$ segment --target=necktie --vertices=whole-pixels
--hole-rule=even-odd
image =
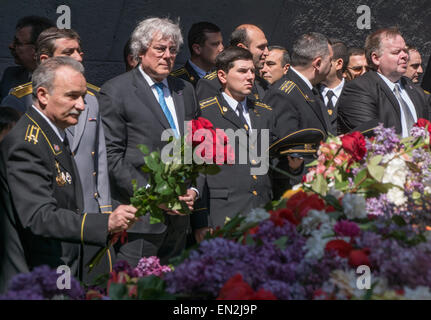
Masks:
[[[163,83],[155,83],[155,87],[157,91],[159,98],[159,103],[168,121],[170,126],[174,131],[175,137],[178,138],[178,134],[176,126],[172,115],[166,103],[163,90]]]
[[[328,90],[326,96],[328,99],[327,105],[326,105],[328,110],[327,110],[329,115],[332,115],[334,110],[334,106],[332,101],[332,97],[335,95],[333,91],[332,90]]]
[[[406,102],[402,98],[400,92],[400,88],[398,83],[395,84],[394,93],[399,102],[405,116],[407,128],[408,133],[413,126],[415,122],[414,123],[414,118]]]
[[[238,103],[237,108],[239,115],[239,117],[244,126],[244,127],[248,132],[249,130],[249,126],[247,121],[244,116],[244,109],[242,104],[240,103]]]
[[[68,154],[72,154],[70,147],[70,145],[66,134],[64,137],[63,144],[65,149]]]

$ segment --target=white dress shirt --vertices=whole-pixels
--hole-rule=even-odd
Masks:
[[[417,116],[415,107],[412,101],[408,95],[402,84],[400,80],[396,82],[397,84],[398,82],[400,89],[400,95],[402,99],[406,102],[413,117],[415,122],[417,122]],[[401,119],[402,131],[402,137],[404,138],[409,136],[409,130],[408,132],[405,116],[404,111],[401,105],[401,102],[396,98],[395,93],[394,96],[397,100],[399,104],[400,108]],[[377,73],[384,81],[388,86],[391,92],[393,93],[395,87],[395,83],[389,80],[388,78],[381,74],[382,73],[377,72]]]
[[[166,78],[161,82],[164,84],[163,89],[164,97],[169,110],[170,111],[176,127],[178,135],[179,133],[178,119],[177,117],[174,103],[169,87],[167,79]],[[155,97],[157,102],[159,102],[159,96],[156,88],[155,85],[156,82],[147,74],[143,70],[141,65],[140,64],[139,69],[144,78],[147,82],[151,89]]]
[[[202,78],[208,73],[202,69],[195,64],[189,59],[188,61],[191,66],[197,74],[200,77],[198,78]]]
[[[336,104],[341,94],[345,82],[344,78],[343,78],[339,85],[338,85],[334,88],[329,88],[323,85],[322,84],[321,90],[321,94],[323,97],[325,105],[326,107],[328,104],[328,100],[327,93],[330,89],[334,94],[331,99],[332,101],[333,106],[336,106]]]
[[[243,107],[243,115],[246,120],[249,127],[249,131],[252,132],[252,128],[250,118],[249,111],[247,105],[247,99],[246,97],[243,101],[239,102],[224,92],[221,93],[223,97],[231,108],[237,115],[239,118],[239,112],[240,112],[237,107],[240,102]]]
[[[313,86],[309,80],[303,75],[298,71],[296,70],[291,66],[290,66],[289,70],[293,70],[307,85],[310,89],[311,91],[313,88]]]

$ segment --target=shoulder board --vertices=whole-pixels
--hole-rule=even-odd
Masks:
[[[269,106],[261,102],[257,101],[255,102],[255,106],[258,106],[264,108],[268,110],[272,110],[273,109]]]
[[[208,98],[201,101],[199,103],[201,107],[201,109],[202,109],[211,105],[218,103],[218,101],[216,97],[210,97],[212,98]]]
[[[12,90],[11,88],[10,94],[13,95],[18,98],[21,98],[27,95],[32,93],[32,82],[28,82],[28,83],[23,84],[13,88]]]
[[[87,89],[87,94],[89,94],[93,96],[94,96],[96,95],[92,92],[88,90]]]
[[[180,68],[170,73],[172,74],[169,75],[174,76],[179,76],[188,72],[187,71],[183,66],[182,68]]]
[[[209,74],[205,75],[205,77],[203,78],[210,80],[212,80],[216,78],[217,76],[217,71],[214,71]]]
[[[424,90],[424,92],[425,94],[430,95],[430,92],[426,90]]]
[[[100,88],[94,85],[87,82],[87,89],[88,89],[98,92],[100,91]]]
[[[26,113],[25,116],[27,116],[31,122],[27,127],[24,139],[24,141],[28,141],[30,143],[36,144],[38,143],[40,138],[39,133],[42,133],[43,138],[44,137],[53,153],[56,156],[60,154],[62,152],[58,145],[52,145],[45,133],[40,127],[38,123]]]
[[[296,85],[293,81],[289,80],[287,80],[279,87],[279,91],[280,90],[288,94],[289,94]]]

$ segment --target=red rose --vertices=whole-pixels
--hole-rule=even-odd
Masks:
[[[207,119],[203,117],[199,117],[197,120],[193,120],[196,121],[203,127],[201,128],[210,129],[214,128],[212,123]]]
[[[249,300],[277,300],[277,299],[272,292],[265,290],[262,288],[253,294]]]
[[[370,266],[370,262],[368,257],[371,251],[367,248],[363,248],[365,249],[352,250],[349,254],[349,264],[353,267],[355,268],[361,265],[365,265]]]
[[[355,161],[359,161],[363,159],[367,150],[365,146],[366,145],[364,137],[359,131],[355,131],[355,132],[341,136],[342,146],[345,151],[353,157],[351,158]]]
[[[314,209],[319,211],[325,209],[325,204],[323,200],[316,194],[314,194],[303,200],[298,204],[298,209],[297,209],[301,217],[305,217],[307,214],[309,210]]]
[[[417,122],[414,126],[418,127],[427,128],[429,134],[431,134],[431,122],[423,118],[419,118]]]
[[[345,241],[337,239],[338,240],[333,240],[328,242],[326,245],[325,250],[328,251],[336,251],[337,255],[341,257],[345,258],[349,256],[349,254],[352,250],[353,249],[351,245]]]
[[[299,203],[305,199],[309,198],[308,197],[307,195],[304,191],[301,191],[297,192],[289,198],[289,199],[286,204],[286,207],[289,208],[297,208]]]

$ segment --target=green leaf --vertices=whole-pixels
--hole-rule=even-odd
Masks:
[[[374,166],[378,166],[381,161],[383,158],[383,156],[381,155],[377,155],[373,157],[369,160],[369,164],[368,165]]]
[[[287,236],[283,236],[273,242],[275,246],[276,245],[280,250],[285,250],[286,248],[287,243],[288,239],[288,237]]]
[[[164,281],[160,278],[156,276],[152,275],[151,276],[143,277],[138,280],[137,286],[137,290],[138,296],[136,297],[140,300],[172,300],[176,298],[172,295],[165,291],[166,286]]]
[[[371,176],[379,182],[383,182],[382,181],[384,175],[384,171],[385,171],[384,167],[376,165],[377,166],[370,165],[366,168],[368,168],[368,172],[369,172]]]
[[[407,224],[404,219],[400,216],[398,215],[394,215],[392,218],[392,219],[397,225],[401,227],[402,226],[408,225]]]
[[[139,146],[138,144],[138,147],[143,154],[149,154],[149,148],[145,145],[140,144]]]
[[[128,292],[127,288],[125,284],[115,283],[111,283],[109,289],[109,297],[113,300],[123,300],[128,299]]]
[[[335,184],[335,188],[338,190],[342,191],[347,189],[349,185],[349,182],[346,180],[342,181],[336,181]]]
[[[355,176],[354,181],[355,185],[357,186],[365,177],[367,173],[367,169],[362,169],[364,170],[359,171],[357,175]]]
[[[329,194],[324,197],[325,202],[335,208],[336,210],[341,211],[342,209],[341,205],[340,204],[338,199],[332,195],[329,195]]]
[[[323,175],[319,174],[315,180],[312,185],[312,190],[321,195],[324,196],[326,195],[327,189],[328,188],[327,183]]]
[[[163,181],[159,184],[158,184],[155,191],[160,194],[163,195],[170,195],[172,193],[172,189],[168,184],[166,181]]]

